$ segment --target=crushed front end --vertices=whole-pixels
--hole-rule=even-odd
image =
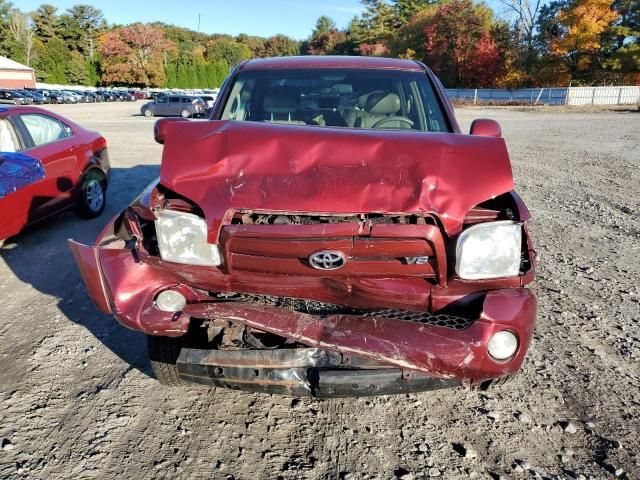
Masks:
[[[528,212],[518,197],[511,191],[469,209],[457,234],[448,235],[436,214],[344,214],[273,212],[236,209],[225,214],[215,243],[209,243],[205,215],[199,205],[159,183],[154,183],[129,208],[112,220],[92,247],[69,241],[90,296],[101,311],[113,314],[121,324],[150,336],[150,354],[165,352],[159,362],[173,363],[173,384],[188,382],[271,393],[325,397],[403,393],[459,386],[482,387],[518,371],[532,337],[536,313],[536,297],[525,285],[534,279],[534,254],[526,226]],[[497,233],[464,236],[481,227],[509,228],[519,243],[517,270],[506,277],[478,278],[472,264],[460,279],[462,242],[474,241],[479,249]]]

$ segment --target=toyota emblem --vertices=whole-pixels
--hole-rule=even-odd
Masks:
[[[341,251],[324,250],[316,252],[309,256],[309,263],[313,268],[321,270],[336,270],[342,268],[346,263],[346,257]]]

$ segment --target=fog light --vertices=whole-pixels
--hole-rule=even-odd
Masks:
[[[494,359],[502,361],[508,359],[514,355],[518,346],[518,340],[516,335],[510,331],[501,331],[494,334],[489,341],[487,347],[489,353]]]
[[[185,306],[187,302],[185,297],[180,293],[174,290],[165,290],[156,296],[155,304],[158,309],[165,312],[178,312],[182,310]]]

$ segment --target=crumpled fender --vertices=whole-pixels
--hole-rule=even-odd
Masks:
[[[504,139],[448,133],[426,133],[380,130],[362,130],[296,126],[234,121],[209,121],[205,122],[176,122],[167,124],[160,178],[163,185],[193,201],[204,211],[209,230],[209,243],[216,243],[223,223],[237,210],[251,210],[275,212],[349,214],[360,213],[405,214],[437,214],[449,235],[460,232],[465,215],[475,205],[513,189],[512,171]]]

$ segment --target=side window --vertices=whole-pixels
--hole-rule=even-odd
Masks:
[[[17,135],[15,130],[13,126],[8,119],[0,117],[0,152],[17,152],[21,150],[21,146]]]
[[[163,96],[159,96],[161,97],[157,97],[156,102],[157,103],[167,103],[167,97]]]
[[[180,102],[180,98],[178,97],[171,97],[169,100],[170,103],[178,103]]]
[[[60,140],[72,136],[71,129],[55,118],[40,114],[23,114],[19,116],[28,131],[32,139],[35,147]]]
[[[241,121],[245,120],[250,117],[251,112],[249,103],[256,83],[256,79],[251,79],[247,81],[239,78],[234,84],[228,100],[227,101],[224,112],[222,114],[222,119],[236,120]]]
[[[185,98],[182,99],[182,102],[185,103],[191,103],[191,99],[185,97]]]

